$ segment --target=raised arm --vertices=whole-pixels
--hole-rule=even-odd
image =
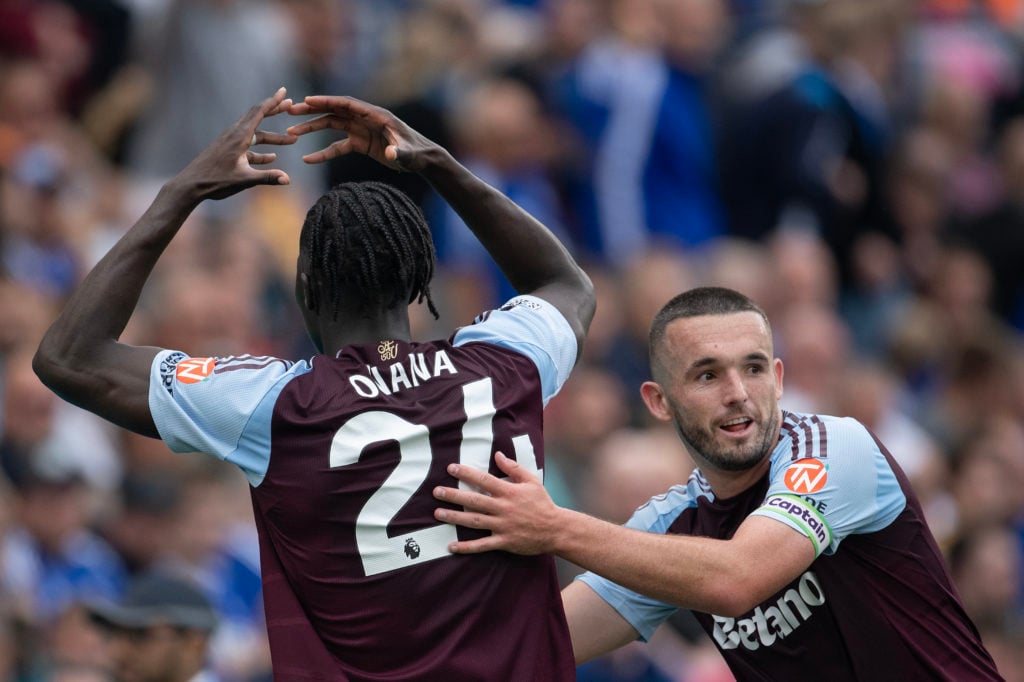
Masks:
[[[353,152],[362,153],[395,170],[418,173],[427,180],[460,216],[474,233],[518,292],[542,297],[554,305],[568,319],[581,345],[595,309],[595,299],[591,282],[566,249],[548,229],[506,196],[477,177],[454,159],[448,151],[415,131],[387,110],[353,98],[337,96],[314,96],[292,106],[291,114],[323,114],[318,117],[288,128],[289,133],[300,135],[328,128],[344,131],[348,137],[303,158],[310,163],[317,163]]]
[[[41,380],[62,398],[130,430],[158,438],[148,404],[149,371],[158,348],[129,346],[118,341],[136,306],[143,287],[157,261],[190,213],[205,199],[223,199],[249,187],[262,184],[287,185],[290,178],[278,169],[256,170],[253,166],[271,163],[277,155],[250,151],[250,144],[292,144],[295,136],[256,130],[262,119],[287,110],[291,103],[282,87],[276,94],[249,109],[176,176],[163,186],[147,211],[88,274],[44,336],[32,364]]]

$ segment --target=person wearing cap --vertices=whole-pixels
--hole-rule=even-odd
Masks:
[[[209,639],[219,620],[212,604],[197,586],[187,580],[165,572],[151,571],[133,580],[122,600],[95,602],[87,605],[90,619],[110,635],[112,665],[115,679],[119,682],[215,682],[216,678],[206,668]]]

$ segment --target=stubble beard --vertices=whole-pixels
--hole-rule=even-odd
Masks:
[[[732,447],[726,447],[716,444],[715,433],[699,424],[685,420],[677,406],[672,405],[673,421],[678,434],[684,443],[701,458],[713,467],[722,471],[739,472],[751,469],[763,460],[773,448],[771,437],[777,431],[779,416],[777,409],[773,411],[767,423],[758,425],[758,432],[753,435],[748,445],[740,445]]]

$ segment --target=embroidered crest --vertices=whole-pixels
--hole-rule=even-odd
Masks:
[[[377,349],[380,356],[381,361],[388,361],[393,360],[397,357],[398,351],[398,344],[392,340],[385,340],[380,342]]]

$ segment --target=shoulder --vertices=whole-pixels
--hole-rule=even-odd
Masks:
[[[523,295],[511,299],[498,308],[484,312],[477,316],[470,325],[457,329],[453,336],[453,344],[457,345],[473,340],[501,340],[509,336],[516,336],[522,334],[533,336],[542,328],[556,328],[561,330],[563,326],[568,327],[568,323],[553,305],[539,296]]]
[[[859,451],[865,447],[876,448],[877,446],[872,435],[864,425],[854,418],[815,414],[806,414],[784,411],[780,434],[780,441],[775,453],[784,457],[788,454],[794,461],[809,457],[823,458],[840,456],[851,451]]]
[[[703,497],[710,498],[711,494],[710,488],[699,471],[694,471],[685,485],[672,486],[668,491],[650,498],[646,503],[639,507],[626,525],[630,527],[650,532],[665,533],[685,511],[695,508],[699,499]]]
[[[524,295],[513,298],[499,308],[480,315],[472,325],[458,329],[452,337],[452,344],[457,347],[476,342],[484,342],[500,346],[525,356],[533,362],[540,374],[545,403],[559,390],[566,380],[577,359],[578,345],[575,333],[569,323],[554,305],[540,297]]]

